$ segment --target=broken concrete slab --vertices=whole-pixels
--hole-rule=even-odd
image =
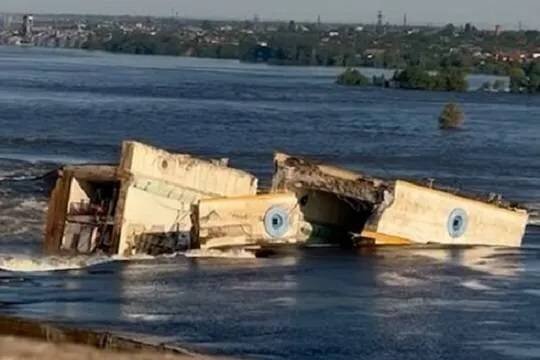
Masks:
[[[195,226],[194,230],[197,234],[193,237],[198,239],[198,244],[201,249],[225,249],[233,247],[243,247],[289,245],[300,243],[299,232],[303,222],[303,216],[299,209],[298,201],[295,195],[291,193],[280,193],[246,197],[224,198],[201,200],[194,208]]]
[[[90,166],[66,167],[61,170],[51,197],[46,234],[46,249],[53,252],[93,254],[97,252],[125,255],[143,254],[158,255],[192,248],[213,249],[274,247],[281,245],[394,245],[434,243],[456,245],[520,246],[529,217],[526,211],[497,197],[484,198],[456,193],[442,188],[399,180],[378,179],[364,174],[280,153],[274,156],[275,171],[270,192],[257,195],[257,179],[249,173],[228,167],[224,161],[208,161],[185,154],[175,154],[135,142],[124,142],[119,166]]]
[[[527,211],[520,209],[512,209],[460,196],[404,181],[397,180],[395,184],[394,199],[390,205],[385,209],[377,220],[371,224],[369,230],[379,234],[385,234],[407,239],[419,244],[435,243],[453,245],[479,245],[520,247],[528,221]]]
[[[131,255],[139,253],[154,254],[168,253],[184,249],[191,243],[191,206],[201,199],[219,197],[247,195],[255,195],[257,191],[257,178],[243,171],[230,168],[222,161],[209,161],[182,154],[175,154],[136,142],[124,142],[119,166],[89,166],[67,167],[60,169],[55,187],[51,194],[45,242],[45,248],[48,252],[83,253],[103,252],[109,254]]]
[[[479,245],[516,247],[521,245],[528,219],[527,211],[517,206],[492,197],[484,199],[478,196],[456,194],[446,190],[399,180],[387,180],[377,179],[355,172],[317,163],[301,158],[279,153],[275,156],[275,173],[273,181],[273,191],[294,191],[300,199],[310,192],[327,194],[334,197],[343,212],[348,206],[358,217],[354,220],[342,218],[334,223],[351,232],[357,232],[356,241],[378,244],[422,244],[433,243],[453,245]],[[306,220],[316,224],[329,220],[330,215],[320,216],[322,210],[318,207],[313,211],[303,210]]]
[[[255,195],[257,191],[257,179],[246,172],[228,167],[221,161],[207,161],[184,154],[175,154],[134,142],[128,142],[123,145],[122,158],[119,169],[126,179],[122,184],[115,223],[116,237],[119,241],[117,253],[127,255],[137,253],[159,253],[169,247],[164,244],[164,238],[168,238],[174,250],[178,250],[182,243],[186,245],[192,242],[190,237],[192,225],[191,218],[191,206],[196,204],[199,200],[220,197]],[[174,244],[175,239],[181,244]],[[157,249],[149,252],[149,248]],[[165,249],[158,249],[164,245]]]

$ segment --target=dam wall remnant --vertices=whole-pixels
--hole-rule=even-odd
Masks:
[[[226,160],[205,160],[185,154],[176,154],[135,142],[128,141],[123,144],[121,158],[118,165],[67,166],[59,170],[55,186],[51,193],[45,238],[45,250],[55,253],[102,253],[128,256],[138,254],[157,255],[191,249],[222,249],[241,248],[255,251],[279,246],[330,245],[351,246],[424,244],[505,246],[516,247],[521,245],[528,219],[527,211],[498,197],[484,197],[456,193],[443,188],[397,179],[379,179],[357,172],[277,152],[274,158],[274,174],[270,191],[262,192],[257,187],[258,179],[247,172],[229,167]]]

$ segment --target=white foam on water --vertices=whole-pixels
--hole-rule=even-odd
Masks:
[[[24,153],[23,153],[0,153],[0,158],[2,159],[23,161],[28,163],[35,164],[43,162],[55,163],[60,164],[74,164],[91,163],[95,163],[100,162],[96,159],[70,156],[51,154]]]
[[[26,175],[22,175],[20,176],[0,176],[0,182],[5,181],[10,181],[14,182],[21,181],[36,180],[37,178],[36,176]]]
[[[44,217],[47,207],[47,202],[42,198],[30,196],[18,197],[10,197],[6,199],[0,199],[0,241],[8,239],[17,236],[27,235],[28,238],[35,239],[40,238],[43,229]]]
[[[216,250],[191,250],[185,253],[177,253],[168,255],[154,256],[142,254],[130,256],[115,255],[113,256],[98,255],[82,256],[57,256],[43,257],[23,255],[12,255],[0,254],[0,271],[24,273],[34,273],[64,271],[85,269],[94,266],[112,262],[122,262],[147,261],[162,258],[168,259],[183,256],[187,258],[216,258],[239,259],[252,259],[256,258],[254,253],[241,249],[224,251]]]
[[[126,316],[127,318],[139,321],[167,321],[171,320],[173,316],[172,315],[160,314],[150,314],[140,313],[137,313],[133,314],[127,314]]]
[[[18,208],[26,210],[34,210],[42,212],[42,211],[46,211],[47,207],[47,202],[44,200],[39,200],[35,198],[29,198],[31,199],[26,199],[21,202],[18,207]]]
[[[83,269],[102,264],[113,262],[142,261],[154,260],[156,257],[142,254],[127,257],[119,255],[109,256],[104,255],[74,256],[65,256],[35,257],[23,255],[0,255],[0,270],[11,272],[33,273],[44,272],[66,271]]]
[[[523,290],[524,293],[535,296],[540,297],[540,289],[527,289]]]
[[[293,297],[277,297],[279,298],[270,299],[269,302],[275,304],[279,306],[286,307],[291,307],[297,305],[297,299]]]
[[[403,275],[396,272],[386,272],[377,276],[377,280],[382,282],[387,286],[410,287],[420,286],[426,283],[424,280]]]
[[[0,270],[11,272],[30,273],[44,272],[63,271],[82,269],[97,265],[115,261],[114,258],[103,256],[87,256],[65,257],[34,257],[23,255],[4,255],[0,257]]]
[[[493,290],[495,289],[491,287],[480,282],[476,280],[469,280],[471,281],[466,281],[461,283],[462,286],[469,289],[473,290],[482,291],[486,291]]]
[[[171,259],[173,259],[179,257],[185,257],[186,252],[174,252],[174,253],[159,255],[158,258]]]
[[[243,249],[221,250],[212,249],[204,250],[199,249],[195,250],[189,250],[183,255],[188,258],[215,258],[238,259],[253,259],[257,257],[253,252]]]
[[[119,255],[113,255],[111,258],[112,261],[122,261],[126,262],[131,261],[145,261],[152,260],[156,259],[156,257],[151,255],[143,254],[136,254],[134,255],[129,256]]]
[[[451,249],[445,248],[424,248],[414,249],[413,253],[419,256],[427,257],[438,262],[452,264],[465,267],[477,271],[498,277],[513,277],[525,271],[523,264],[513,256],[520,253],[521,249],[482,247],[467,248],[469,249],[456,250],[460,256],[456,256]]]

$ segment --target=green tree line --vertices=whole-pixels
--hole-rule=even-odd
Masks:
[[[338,76],[337,83],[341,85],[354,86],[365,86],[369,85],[416,90],[443,91],[451,91],[462,92],[467,91],[469,86],[466,78],[466,74],[462,69],[453,67],[445,68],[437,72],[430,72],[418,66],[409,66],[402,70],[396,71],[392,79],[388,80],[383,77],[374,76],[371,80],[364,76],[359,70],[350,68],[346,69],[343,73]]]

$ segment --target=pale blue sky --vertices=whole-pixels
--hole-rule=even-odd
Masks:
[[[278,19],[315,20],[319,13],[324,21],[343,21],[374,22],[379,9],[384,11],[386,19],[393,23],[402,22],[403,14],[407,12],[410,23],[442,23],[451,22],[460,23],[473,22],[483,24],[502,24],[508,27],[517,27],[518,22],[522,21],[525,27],[540,27],[540,0],[378,0],[222,0],[0,0],[0,12],[31,12],[35,13],[56,12],[114,14],[161,15],[170,15],[173,8],[182,16],[205,18],[252,18],[254,14],[259,14],[262,19]]]

